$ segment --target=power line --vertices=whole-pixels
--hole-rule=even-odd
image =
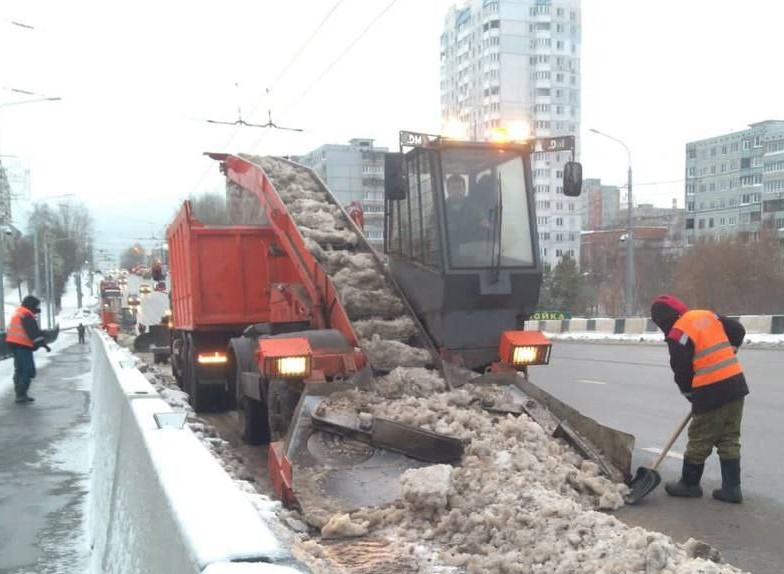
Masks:
[[[253,117],[269,94],[269,93],[286,75],[293,65],[340,5],[345,1],[343,0],[337,0],[325,16],[300,47],[294,55],[283,68],[280,74],[275,78],[270,86],[266,88],[264,96],[258,100],[252,109],[248,117]],[[223,149],[227,148],[232,142],[239,132],[241,126],[237,126],[232,132]]]
[[[346,47],[317,77],[308,87],[295,98],[293,102],[280,117],[282,121],[307,95],[315,86],[319,84],[330,71],[351,51],[377,23],[399,0],[391,0],[373,19]],[[257,146],[264,141],[269,132],[265,132],[251,147],[251,151],[256,149]]]

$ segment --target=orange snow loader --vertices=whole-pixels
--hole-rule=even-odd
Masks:
[[[219,226],[202,225],[187,202],[168,230],[173,320],[172,369],[197,410],[237,409],[243,438],[249,444],[269,444],[268,469],[277,495],[286,503],[343,511],[391,501],[400,495],[399,477],[407,469],[435,463],[458,463],[464,448],[458,439],[379,417],[364,421],[320,408],[335,391],[367,386],[374,377],[408,365],[408,356],[419,358],[423,367],[441,375],[449,389],[468,382],[506,385],[505,402],[483,406],[492,413],[528,414],[554,435],[562,437],[616,481],[630,476],[632,436],[601,425],[539,389],[528,380],[528,366],[548,364],[552,345],[541,332],[525,330],[525,323],[537,304],[543,272],[539,251],[530,160],[537,142],[508,143],[464,142],[401,131],[401,152],[387,155],[385,167],[385,256],[372,249],[353,220],[312,169],[285,159],[210,153],[227,179],[227,208],[239,223]],[[447,181],[458,175],[476,216],[476,225],[458,225],[447,203]],[[579,195],[579,163],[565,163],[564,195]],[[400,351],[375,356],[372,345],[388,343]],[[368,324],[378,329],[369,343]],[[347,448],[342,438],[365,447]]]

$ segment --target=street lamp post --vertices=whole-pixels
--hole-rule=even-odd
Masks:
[[[635,251],[633,229],[633,207],[632,184],[632,169],[631,154],[627,145],[621,140],[610,135],[595,129],[590,129],[591,132],[605,137],[623,146],[627,154],[628,163],[627,182],[627,215],[626,238],[626,280],[625,293],[626,313],[628,317],[634,315],[636,309],[635,300]]]
[[[0,331],[5,331],[5,311],[4,288],[4,235],[5,233],[4,222],[0,216],[0,318]],[[63,98],[57,97],[51,97],[22,90],[4,88],[10,91],[35,96],[38,98],[11,102],[0,103],[0,108],[48,101],[59,101]],[[34,226],[35,256],[35,267],[36,290],[40,284],[39,277],[40,273],[38,269],[37,230]],[[33,29],[32,27],[16,22],[9,22],[13,25]]]

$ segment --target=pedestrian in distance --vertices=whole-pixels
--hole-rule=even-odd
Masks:
[[[85,342],[85,334],[86,328],[81,322],[77,327],[78,336],[78,340],[79,344],[84,344]]]
[[[742,502],[740,483],[740,435],[745,396],[749,391],[743,370],[736,354],[745,337],[745,328],[737,321],[717,314],[709,310],[689,310],[682,301],[671,295],[660,295],[651,304],[651,318],[665,335],[675,380],[682,394],[692,403],[692,417],[688,431],[688,443],[684,455],[682,475],[679,481],[666,483],[665,490],[670,496],[687,497],[701,497],[703,493],[700,483],[706,460],[715,447],[719,456],[722,476],[722,487],[713,491],[712,496],[719,501],[738,503]]]
[[[35,400],[27,394],[32,380],[36,375],[36,369],[33,354],[36,349],[44,348],[49,352],[52,351],[48,346],[36,320],[36,315],[40,315],[40,300],[32,295],[29,295],[23,299],[22,304],[15,312],[10,321],[6,335],[6,342],[14,360],[14,373],[13,378],[16,397],[15,403],[28,403]]]

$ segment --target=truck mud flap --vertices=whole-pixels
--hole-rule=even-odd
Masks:
[[[604,425],[585,415],[548,393],[517,373],[491,373],[470,380],[472,384],[490,384],[507,385],[507,402],[485,406],[486,410],[493,412],[519,414],[525,413],[538,423],[554,437],[564,439],[582,456],[596,463],[605,476],[617,482],[624,482],[631,478],[631,468],[635,439],[633,435]]]

